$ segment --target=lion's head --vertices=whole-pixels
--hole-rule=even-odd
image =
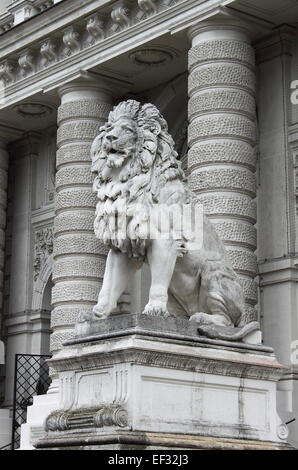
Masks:
[[[182,198],[186,197],[187,189],[183,183],[184,175],[174,147],[174,142],[168,131],[167,123],[155,106],[151,104],[142,104],[134,100],[128,100],[117,105],[110,114],[107,123],[100,129],[100,133],[93,142],[91,150],[92,160],[92,170],[96,175],[93,188],[97,195],[99,200],[96,211],[95,228],[95,234],[107,244],[121,250],[131,256],[144,258],[147,244],[144,235],[140,236],[141,226],[149,217],[150,208],[153,204],[175,202],[182,202]],[[124,206],[128,220],[125,239],[116,235],[115,230],[115,224]]]

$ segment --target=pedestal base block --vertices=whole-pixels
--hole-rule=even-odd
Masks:
[[[200,338],[187,320],[170,320],[153,317],[149,320],[143,315],[124,315],[100,321],[85,337],[79,335],[73,340],[49,362],[59,375],[61,400],[58,408],[47,417],[45,424],[45,435],[34,445],[39,449],[54,448],[93,449],[125,449],[235,448],[286,448],[287,430],[276,413],[276,383],[285,370],[276,360],[271,348]],[[126,328],[125,320],[135,323]]]

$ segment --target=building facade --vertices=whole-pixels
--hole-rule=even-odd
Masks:
[[[90,146],[115,103],[131,97],[140,101],[154,103],[166,118],[190,186],[196,194],[226,245],[234,268],[240,276],[245,295],[247,318],[260,320],[264,344],[273,347],[280,363],[289,367],[278,387],[278,411],[284,423],[298,417],[298,270],[297,196],[296,179],[298,163],[298,35],[298,4],[294,0],[33,0],[4,0],[0,7],[0,255],[1,330],[0,357],[0,447],[11,442],[11,413],[14,397],[15,354],[55,355],[73,335],[73,327],[80,311],[96,303],[105,266],[106,248],[92,233],[96,199],[92,191]],[[144,268],[128,288],[119,305],[122,311],[140,312],[146,303],[148,272]],[[59,391],[54,375],[48,395],[39,397],[40,415],[30,417],[24,431],[24,447],[30,446],[30,418],[37,430],[48,412],[55,407]],[[298,448],[298,424],[293,421],[289,426],[291,443]]]

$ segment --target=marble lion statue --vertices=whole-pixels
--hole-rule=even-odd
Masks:
[[[128,100],[117,105],[110,114],[108,120],[92,144],[92,170],[95,174],[93,190],[97,193],[98,200],[94,225],[96,237],[109,247],[103,283],[93,314],[95,319],[107,318],[116,307],[118,300],[126,288],[129,279],[145,262],[149,264],[151,275],[151,284],[148,302],[143,313],[150,315],[185,317],[203,324],[219,325],[225,327],[236,327],[242,320],[244,308],[244,295],[237,276],[230,263],[224,246],[207,217],[203,216],[203,222],[198,230],[202,230],[202,243],[197,245],[192,242],[190,250],[190,237],[180,231],[178,236],[164,236],[163,225],[158,223],[155,208],[159,215],[167,212],[168,207],[187,207],[195,205],[195,196],[188,188],[174,146],[174,142],[168,131],[167,123],[153,104],[141,104],[134,100]],[[153,224],[155,230],[154,237],[151,236]]]

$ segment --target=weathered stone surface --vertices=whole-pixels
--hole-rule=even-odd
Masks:
[[[52,290],[52,303],[54,308],[52,314],[52,327],[54,331],[51,337],[51,348],[54,352],[60,349],[64,340],[72,336],[72,328],[81,310],[88,309],[95,301],[101,285],[100,281],[103,275],[107,250],[103,243],[95,238],[93,230],[93,222],[96,198],[92,192],[92,180],[90,150],[92,141],[104,122],[110,109],[109,96],[105,100],[102,92],[98,93],[100,83],[87,82],[61,88],[62,101],[58,113],[58,121],[59,127],[57,135],[58,149],[57,156],[56,193],[55,207],[56,213],[54,227],[54,249],[53,280],[55,285]],[[69,41],[73,41],[73,47],[76,47],[75,38],[76,32],[70,30],[66,33]],[[73,97],[70,101],[67,96]]]
[[[174,450],[208,450],[212,451],[217,450],[258,450],[262,451],[277,450],[293,450],[293,448],[287,444],[280,444],[269,442],[261,442],[256,440],[246,439],[219,438],[203,436],[169,433],[154,433],[146,432],[146,436],[143,431],[137,432],[122,432],[106,434],[90,438],[90,434],[81,434],[80,437],[56,437],[46,438],[36,443],[36,449],[60,450],[62,446],[63,450],[112,450],[114,451],[137,450],[141,451],[146,450],[150,451],[163,449]]]
[[[61,209],[74,208],[94,208],[96,204],[96,197],[92,193],[91,186],[87,188],[77,188],[77,187],[65,189],[57,194],[56,201],[56,207],[57,211]]]
[[[100,285],[98,281],[84,280],[77,281],[72,279],[70,275],[70,280],[64,281],[66,280],[60,281],[53,287],[52,292],[53,300],[56,305],[63,302],[77,303],[75,302],[95,302],[97,298]]]
[[[252,307],[257,301],[255,289],[251,289],[257,272],[257,264],[254,252],[256,248],[256,232],[253,226],[256,221],[256,206],[253,200],[256,196],[255,157],[256,128],[255,101],[256,80],[254,66],[254,50],[249,41],[238,29],[231,26],[230,35],[223,27],[223,31],[214,29],[214,40],[204,33],[204,27],[191,30],[194,44],[189,53],[189,117],[190,121],[188,139],[190,147],[188,156],[189,168],[189,184],[203,206],[211,221],[216,221],[218,233],[225,242],[233,267],[242,279],[247,304],[245,308],[247,319],[252,319]],[[216,217],[223,217],[225,222],[220,222]],[[249,287],[247,277],[252,279]],[[255,311],[254,319],[258,318]]]
[[[97,121],[90,120],[88,121],[74,122],[68,123],[70,122],[63,122],[61,126],[59,127],[57,135],[57,141],[59,146],[67,143],[71,143],[74,141],[90,141],[98,133],[102,123]]]
[[[107,103],[101,103],[97,101],[85,100],[79,100],[81,101],[76,101],[65,103],[59,107],[58,114],[58,124],[61,124],[64,120],[66,121],[70,119],[81,119],[85,118],[88,119],[93,118],[97,121],[101,119],[104,122],[110,110],[110,105]]]
[[[235,216],[240,219],[246,220],[254,224],[256,221],[256,202],[249,197],[244,195],[228,193],[228,194],[223,193],[219,194],[210,194],[198,194],[197,199],[203,206],[207,214],[211,216],[229,216],[227,215]]]
[[[93,278],[97,279],[98,277],[102,278],[104,273],[105,265],[105,260],[103,256],[98,258],[85,256],[79,257],[77,252],[75,256],[66,256],[61,259],[57,259],[53,271],[53,280],[57,280],[65,277],[78,278]]]
[[[136,449],[142,434],[151,435],[147,444],[153,447],[158,444],[169,448],[186,447],[192,441],[191,448],[198,448],[214,444],[214,440],[221,438],[223,448],[244,445],[239,437],[247,439],[246,445],[256,449],[262,446],[286,448],[286,439],[280,437],[279,429],[282,424],[276,412],[276,382],[285,369],[277,362],[270,348],[214,340],[198,336],[195,325],[183,319],[153,317],[129,314],[116,316],[89,324],[89,332],[93,331],[93,336],[78,336],[69,340],[62,350],[49,362],[59,375],[62,392],[60,402],[53,413],[49,414],[42,437],[35,444],[37,448],[63,448],[66,444],[70,448],[87,445],[87,435],[90,448],[100,448],[105,445],[109,448],[115,440],[130,441],[132,448]],[[177,438],[180,432],[188,438]],[[223,392],[225,403],[222,407]],[[171,433],[172,441],[166,433]],[[221,404],[214,409],[215,403]]]
[[[188,140],[190,146],[201,139],[220,137],[233,138],[243,140],[249,143],[254,144],[256,137],[256,132],[255,123],[243,116],[238,115],[214,114],[215,115],[198,116],[195,120],[190,123]]]
[[[231,168],[220,167],[208,169],[206,167],[195,169],[191,172],[189,179],[189,186],[196,194],[212,190],[214,192],[220,189],[235,191],[245,193],[254,198],[256,191],[256,184],[255,175],[250,170],[238,167],[229,167]]]
[[[230,89],[208,89],[192,95],[189,101],[189,115],[190,119],[197,115],[205,113],[209,111],[228,111],[246,115],[251,119],[255,119],[255,101],[253,96],[242,90]]]
[[[249,43],[226,39],[214,39],[209,41],[207,40],[199,45],[192,47],[189,52],[189,63],[190,69],[199,63],[214,60],[231,60],[234,62],[241,62],[245,64],[248,64],[253,67],[255,66],[255,54],[254,49]]]
[[[56,186],[60,188],[69,185],[88,185],[92,184],[93,180],[92,175],[90,171],[90,164],[88,165],[76,165],[72,166],[68,165],[67,167],[62,168],[57,171],[56,178]]]
[[[215,229],[222,240],[229,243],[241,245],[250,249],[255,249],[257,241],[256,238],[256,229],[250,224],[245,223],[238,221],[224,221],[220,222],[214,222]]]
[[[54,227],[56,236],[61,233],[66,232],[71,232],[75,231],[86,232],[90,233],[93,231],[94,219],[94,209],[93,207],[89,209],[84,208],[79,211],[72,208],[67,211],[62,212],[58,214],[55,218]]]
[[[106,246],[103,243],[103,242],[95,238],[92,233],[75,233],[71,234],[63,234],[57,237],[54,245],[54,253],[55,257],[61,256],[67,254],[76,254],[80,255],[84,254],[98,255],[103,254],[107,254],[108,250]]]
[[[5,235],[6,221],[7,199],[7,190],[8,174],[7,174],[9,154],[5,146],[1,142],[0,151],[0,207],[0,272],[0,334],[1,332],[1,328],[3,323],[2,316],[4,288],[4,278],[5,256]],[[4,345],[0,340],[0,347],[1,351],[0,354],[2,363],[6,362],[5,361],[4,354]],[[1,353],[3,348],[3,354]]]
[[[255,73],[251,70],[241,65],[229,63],[211,63],[213,64],[204,65],[194,68],[189,77],[189,86],[190,96],[194,91],[211,86],[228,86],[242,89],[251,93],[254,93],[256,88],[256,82]]]
[[[91,156],[90,154],[91,142],[70,143],[62,147],[57,150],[57,161],[56,163],[57,169],[62,165],[73,163],[81,163],[89,162],[91,165]]]
[[[261,345],[250,345],[241,343],[241,328],[230,328],[230,330],[224,328],[222,332],[227,332],[231,339],[225,342],[206,339],[205,335],[200,333],[200,323],[195,321],[189,321],[188,317],[180,318],[172,317],[152,316],[144,314],[132,313],[127,314],[113,315],[104,320],[94,320],[87,323],[80,318],[76,325],[74,338],[66,343],[69,345],[84,343],[106,339],[121,336],[126,336],[132,334],[168,339],[214,345],[220,345],[228,347],[261,351],[272,352],[272,349]],[[228,342],[232,340],[233,334],[239,336],[238,342]],[[258,327],[253,324],[253,329]]]
[[[199,166],[203,166],[209,162],[221,164],[223,163],[240,164],[248,167],[254,171],[255,169],[256,155],[250,144],[240,141],[219,139],[221,140],[208,140],[195,143],[188,152],[188,167],[190,171],[194,168]]]

